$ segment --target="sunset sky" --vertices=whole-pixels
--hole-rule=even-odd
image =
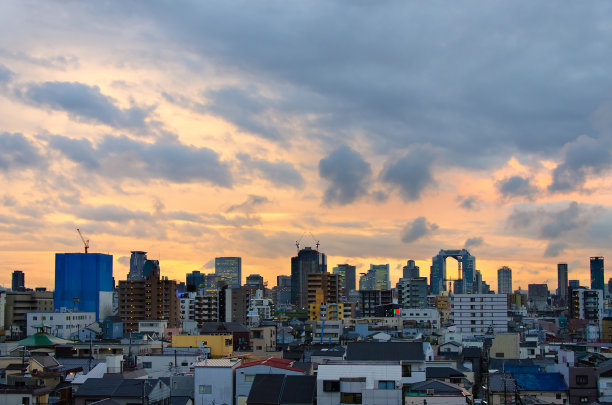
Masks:
[[[301,245],[314,246],[312,234],[328,257],[329,270],[339,263],[355,264],[361,272],[373,264],[389,263],[394,286],[407,259],[415,259],[427,277],[432,257],[441,249],[469,249],[490,287],[497,289],[496,270],[505,264],[513,269],[514,288],[548,280],[551,291],[557,287],[556,263],[569,262],[570,278],[589,284],[589,255],[611,258],[612,214],[612,4],[605,2],[571,3],[519,1],[423,2],[389,1],[37,1],[9,0],[0,2],[0,285],[9,286],[12,270],[24,270],[27,287],[54,286],[54,253],[83,251],[77,228],[91,241],[91,251],[113,254],[115,280],[126,278],[131,250],[144,250],[161,264],[162,274],[183,281],[191,270],[212,271],[215,256],[242,256],[243,274],[260,273],[274,286],[276,274],[290,274],[290,257],[296,254],[295,241],[305,234]]]

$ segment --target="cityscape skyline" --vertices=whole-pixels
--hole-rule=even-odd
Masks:
[[[611,257],[612,221],[612,109],[607,83],[612,82],[608,55],[600,51],[612,46],[606,27],[610,4],[554,6],[545,2],[529,7],[538,19],[529,18],[511,4],[469,4],[456,9],[442,5],[396,2],[381,6],[314,1],[295,8],[248,3],[236,14],[233,5],[181,2],[170,8],[160,2],[80,4],[49,1],[34,7],[10,0],[0,4],[0,150],[0,258],[2,283],[9,286],[12,270],[24,270],[29,285],[53,286],[54,253],[82,251],[78,227],[94,252],[113,254],[116,279],[123,279],[129,270],[130,251],[145,251],[162,265],[163,274],[180,281],[191,271],[211,272],[215,257],[244,257],[242,274],[259,273],[273,284],[276,275],[289,275],[294,240],[314,247],[318,240],[331,268],[347,262],[363,273],[372,264],[388,264],[392,285],[410,257],[428,278],[430,259],[440,249],[467,250],[477,258],[476,268],[493,287],[498,267],[512,267],[514,286],[556,279],[557,262],[567,262],[571,279],[590,281],[588,257]]]

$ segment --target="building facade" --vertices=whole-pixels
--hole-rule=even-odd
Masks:
[[[350,291],[356,290],[356,266],[352,266],[348,264],[339,264],[338,266],[333,268],[333,274],[337,274],[340,276],[341,292],[342,296],[346,299],[348,299]]]
[[[215,274],[231,288],[240,288],[242,284],[241,283],[241,266],[242,264],[241,257],[216,257],[215,260]]]
[[[291,258],[291,302],[299,308],[307,308],[308,304],[308,274],[317,273],[327,273],[327,268],[326,255],[309,247],[305,247],[299,251],[297,256]]]
[[[396,286],[398,294],[398,303],[404,308],[423,308],[427,306],[427,294],[428,286],[426,277],[420,277],[418,278],[408,279],[404,278],[400,279]]]
[[[591,285],[591,289],[596,289],[604,291],[604,257],[590,257],[590,267]]]
[[[452,298],[451,318],[457,332],[466,335],[471,335],[494,334],[508,331],[507,312],[507,294],[455,294]]]
[[[420,269],[418,265],[417,267],[414,260],[408,260],[406,266],[403,266],[403,277],[401,278],[408,279],[415,279],[420,277]]]
[[[568,263],[558,263],[557,267],[558,273],[558,288],[557,292],[559,299],[562,304],[567,304],[568,284]]]
[[[510,294],[513,292],[512,283],[512,269],[506,266],[504,266],[497,270],[498,282],[498,294]]]
[[[27,313],[27,335],[30,336],[40,331],[43,324],[46,331],[50,334],[65,339],[70,339],[72,334],[96,322],[96,314],[93,312],[75,312],[67,311],[63,312],[47,311],[33,311]]]
[[[24,291],[25,289],[25,276],[23,272],[19,270],[15,270],[12,274],[12,291]]]

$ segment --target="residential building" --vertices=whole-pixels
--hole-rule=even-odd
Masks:
[[[403,321],[407,321],[413,323],[412,327],[425,328],[437,329],[441,327],[440,318],[440,314],[437,309],[433,308],[404,308],[400,310],[400,315]]]
[[[231,334],[232,339],[231,343],[234,351],[246,351],[251,349],[250,334],[250,328],[238,322],[206,322],[200,329],[199,336],[211,336]]]
[[[158,339],[162,339],[165,335],[165,331],[168,327],[168,320],[145,320],[143,321],[138,321],[138,332],[141,334],[147,335]]]
[[[235,399],[234,385],[236,368],[241,365],[241,360],[235,359],[214,359],[210,360],[205,360],[194,365],[194,384],[195,388],[194,392],[195,396],[194,400],[194,404],[233,404]]]
[[[123,322],[119,316],[109,316],[103,320],[102,325],[102,339],[119,339],[123,337]]]
[[[569,401],[570,405],[590,404],[598,402],[598,393],[597,370],[592,367],[569,367],[569,377],[566,383],[568,385]]]
[[[229,288],[234,289],[242,287],[241,280],[241,266],[242,264],[241,257],[216,257],[215,260],[215,274],[223,281],[227,284]]]
[[[321,301],[317,301],[317,303],[311,304],[309,306],[309,320],[314,321],[322,321],[324,320],[335,321],[344,319],[346,317],[352,317],[351,307],[350,303],[330,303],[326,304]],[[348,311],[345,311],[345,308],[348,308]]]
[[[608,403],[612,402],[612,365],[608,365],[597,370],[597,380],[599,399],[599,403]]]
[[[261,356],[267,353],[276,351],[277,347],[277,329],[275,325],[262,325],[264,326],[250,327],[250,345],[255,356]]]
[[[349,298],[350,291],[356,290],[356,267],[348,264],[339,264],[338,266],[333,268],[333,274],[338,274],[340,277],[341,295],[345,300]]]
[[[323,303],[336,303],[340,302],[340,277],[338,274],[322,273],[311,273],[307,275],[307,304],[317,304],[317,293],[323,296]]]
[[[390,304],[393,302],[393,295],[392,290],[359,290],[359,294],[360,298],[359,305],[360,313],[361,317],[371,317],[375,316],[376,307],[381,305]]]
[[[121,404],[143,403],[150,404],[156,404],[169,403],[170,399],[170,388],[159,379],[96,378],[89,378],[82,384],[74,395],[74,405],[85,405],[108,399],[110,403]]]
[[[24,271],[16,270],[12,272],[12,291],[25,291],[25,276],[23,272]]]
[[[497,373],[489,375],[488,397],[487,401],[489,405],[504,405],[508,403],[508,397],[512,398],[516,395],[523,397],[533,397],[534,403],[543,404],[566,404],[568,401],[568,388],[561,374],[557,373]],[[515,394],[509,397],[508,393]]]
[[[309,247],[306,247],[298,252],[297,256],[291,258],[291,302],[299,308],[308,308],[308,274],[319,273],[327,273],[326,255]]]
[[[155,266],[148,266],[145,262],[144,280],[121,280],[118,285],[119,305],[118,313],[124,324],[124,333],[130,333],[138,330],[138,321],[151,320],[168,320],[168,327],[172,328],[181,326],[179,301],[176,290],[176,281],[160,276],[159,269]]]
[[[402,278],[407,279],[415,279],[420,278],[420,269],[418,265],[417,267],[414,260],[408,260],[406,266],[403,266],[402,277]]]
[[[598,289],[587,289],[583,287],[575,288],[568,288],[569,298],[569,317],[575,319],[583,319],[595,321],[600,323],[604,315],[604,302],[603,291]]]
[[[568,283],[568,263],[558,263],[557,267],[558,273],[558,287],[557,294],[562,305],[567,305]]]
[[[249,311],[247,315],[248,321],[249,326],[258,326],[263,321],[272,319],[272,312],[273,306],[272,299],[264,297],[263,290],[261,289],[257,289],[254,294],[250,296]]]
[[[513,290],[512,285],[512,270],[508,266],[504,266],[497,270],[498,278],[498,294],[511,294]]]
[[[312,330],[313,343],[330,344],[339,343],[342,334],[343,328],[343,323],[341,320],[337,321],[329,320],[324,320],[320,321],[308,321],[307,323],[311,324]]]
[[[65,308],[88,312],[95,312],[97,321],[99,321],[112,314],[113,290],[113,256],[99,253],[56,253],[55,258],[55,276],[54,309],[58,310]]]
[[[590,257],[590,267],[591,285],[591,289],[596,289],[604,291],[604,257]]]
[[[244,363],[236,368],[236,405],[245,404],[255,380],[255,376],[259,374],[296,375],[305,375],[305,370],[294,367],[295,361],[284,359],[271,357],[263,359],[251,361]]]
[[[507,316],[507,294],[455,294],[452,298],[452,304],[451,315],[453,324],[456,328],[456,331],[465,335],[481,335],[486,333],[497,334],[495,333],[507,332],[508,327]]]
[[[469,391],[462,387],[453,383],[436,379],[432,379],[427,381],[416,383],[409,386],[406,390],[403,405],[422,405],[425,403],[428,405],[465,405],[473,403],[472,396]],[[434,373],[443,367],[435,367],[426,371]]]
[[[262,374],[257,374],[252,384],[252,388],[249,393],[246,404],[251,405],[259,404],[274,405],[287,405],[292,404],[307,405],[316,403],[316,376],[304,375]]]
[[[210,354],[212,358],[225,358],[230,356],[234,353],[233,346],[233,338],[231,333],[227,332],[223,334],[207,335],[198,335],[194,336],[184,335],[173,335],[171,338],[171,344],[173,348],[182,348],[205,347],[210,349]]]
[[[528,298],[529,306],[534,309],[539,311],[544,310],[548,308],[548,302],[549,292],[547,284],[528,284]]]
[[[12,329],[12,327],[18,328],[25,334],[27,325],[27,313],[32,311],[37,312],[48,312],[53,311],[53,297],[54,293],[51,291],[8,291],[2,296],[6,295],[4,324],[5,329]]]
[[[427,292],[428,288],[427,279],[423,277],[409,279],[405,278],[400,279],[396,286],[398,294],[398,303],[404,308],[423,308],[427,306]]]
[[[33,311],[27,313],[27,336],[35,335],[44,326],[47,333],[65,339],[70,339],[73,333],[96,322],[96,316],[95,312],[73,312],[67,310],[63,312],[47,311]]]
[[[517,333],[497,333],[494,338],[490,350],[490,358],[515,359],[520,359],[520,335]]]

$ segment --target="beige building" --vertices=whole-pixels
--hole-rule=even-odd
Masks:
[[[4,319],[4,329],[8,329],[12,327],[19,327],[25,334],[27,323],[27,312],[38,312],[53,311],[54,307],[53,296],[53,291],[7,291],[6,295]]]
[[[520,337],[518,333],[499,333],[496,334],[491,346],[490,351],[490,357],[493,358],[516,359],[520,359]]]

